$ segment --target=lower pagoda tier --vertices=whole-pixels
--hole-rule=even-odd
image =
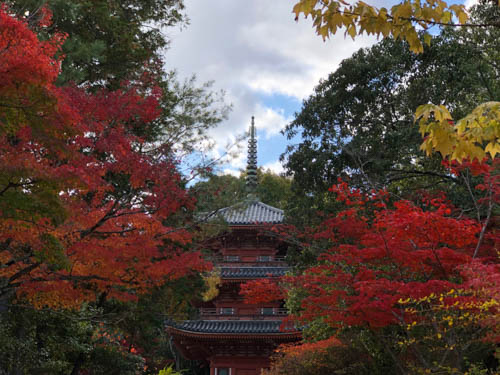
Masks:
[[[204,360],[210,362],[210,375],[259,375],[262,368],[268,368],[270,364],[269,358],[278,345],[296,342],[301,339],[301,332],[293,328],[286,329],[281,328],[282,322],[278,320],[191,320],[178,323],[167,322],[167,330],[171,335],[176,346],[186,359],[197,360]]]

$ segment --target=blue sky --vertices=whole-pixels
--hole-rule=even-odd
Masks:
[[[255,116],[257,131],[259,165],[279,173],[283,170],[278,160],[281,153],[285,151],[287,140],[280,132],[293,117],[294,113],[300,111],[302,100],[309,96],[320,79],[336,69],[342,60],[349,57],[360,48],[369,46],[378,41],[373,37],[345,38],[342,31],[326,42],[316,35],[309,20],[295,21],[291,11],[294,1],[286,0],[185,0],[186,10],[191,24],[182,30],[166,30],[173,43],[165,56],[166,68],[177,70],[181,78],[196,74],[199,82],[214,81],[214,89],[226,91],[226,101],[234,106],[229,118],[210,133],[217,146],[210,153],[216,157],[224,154],[224,146],[249,129],[251,115]],[[220,167],[220,173],[237,173],[246,164],[246,143],[242,143],[238,156]],[[376,6],[390,6],[392,2],[376,1]]]

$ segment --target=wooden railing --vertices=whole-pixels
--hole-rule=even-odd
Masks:
[[[253,260],[243,260],[240,258],[234,258],[231,256],[209,256],[205,258],[211,262],[218,263],[248,263],[264,265],[264,264],[269,263],[285,262],[286,256],[273,256],[269,259],[261,259],[257,258]]]
[[[239,313],[237,309],[228,310],[224,310],[220,308],[200,308],[199,311],[200,316],[204,318],[219,319],[239,319],[262,320],[268,318],[284,317],[288,315],[288,310],[285,308],[266,308],[255,308],[253,313]]]

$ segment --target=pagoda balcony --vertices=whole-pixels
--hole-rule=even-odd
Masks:
[[[262,256],[250,257],[228,256],[210,256],[205,258],[217,266],[224,267],[231,266],[254,267],[283,267],[287,265],[285,260],[286,256]]]
[[[289,314],[287,308],[256,308],[251,312],[247,309],[243,312],[239,312],[232,308],[199,308],[199,314],[201,319],[218,320],[274,320],[281,319]]]
[[[257,266],[232,266],[218,267],[220,271],[220,275],[223,280],[244,280],[261,278],[276,277],[280,277],[285,276],[290,269],[290,267],[269,267],[261,265]]]

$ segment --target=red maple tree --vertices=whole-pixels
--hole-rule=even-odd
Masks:
[[[404,200],[391,202],[387,193],[383,191],[365,193],[349,187],[347,183],[340,181],[330,189],[346,209],[327,219],[316,228],[310,229],[299,238],[308,248],[317,243],[330,244],[321,251],[316,264],[297,274],[276,280],[253,281],[242,286],[242,292],[251,303],[264,302],[291,296],[297,306],[288,319],[301,325],[320,322],[341,338],[341,333],[354,327],[371,331],[376,337],[382,329],[391,328],[392,339],[382,345],[397,359],[396,351],[402,355],[402,362],[416,360],[420,366],[442,370],[453,361],[450,368],[458,368],[464,353],[472,342],[488,340],[498,343],[500,329],[498,317],[500,309],[499,299],[500,266],[498,262],[498,249],[499,237],[495,225],[496,218],[486,209],[487,219],[481,221],[465,217],[440,194],[424,194],[421,202],[416,203]],[[476,162],[455,166],[454,173],[461,173],[466,168],[483,177],[485,182],[477,187],[485,195],[477,201],[487,208],[499,203],[499,180],[494,171],[498,164],[496,160],[480,164]],[[434,347],[433,351],[427,352],[428,347]]]
[[[0,89],[0,105],[7,110],[0,115],[1,129],[0,137],[0,293],[4,295],[15,292],[38,307],[72,307],[103,294],[121,299],[135,298],[152,287],[209,267],[202,260],[199,253],[185,250],[190,238],[188,231],[168,223],[178,211],[191,209],[192,203],[184,189],[167,145],[149,140],[142,136],[160,113],[158,106],[159,90],[153,86],[145,88],[139,84],[124,83],[121,90],[91,92],[84,87],[56,88],[54,83],[59,72],[60,58],[53,57],[60,48],[61,35],[42,43],[25,23],[10,16],[3,6],[0,10],[0,81],[5,82]]]

